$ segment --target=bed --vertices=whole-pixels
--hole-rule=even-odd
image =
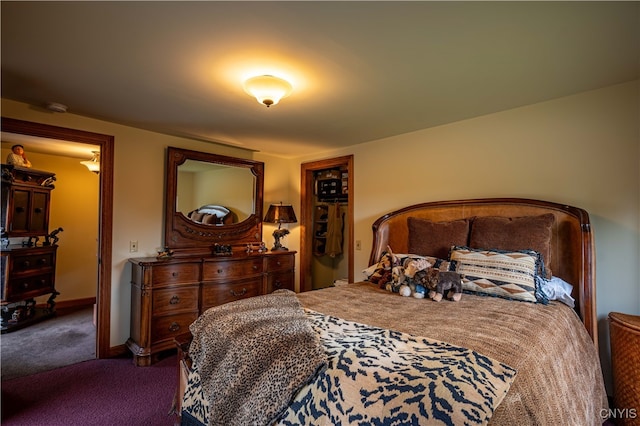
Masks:
[[[580,208],[538,200],[499,198],[424,203],[407,207],[380,217],[373,225],[373,244],[365,281],[297,294],[280,292],[210,309],[192,325],[186,357],[180,361],[179,412],[183,424],[383,424],[602,425],[608,406],[597,349],[593,240],[588,213]],[[459,301],[420,298],[419,286],[401,275],[408,262],[427,259],[430,267],[460,273],[465,291]],[[414,297],[401,297],[401,285],[407,285]]]
[[[223,206],[209,204],[202,206],[197,209],[193,210],[187,214],[188,218],[195,222],[210,225],[215,225],[217,226],[236,223],[237,219],[235,214],[230,210]]]

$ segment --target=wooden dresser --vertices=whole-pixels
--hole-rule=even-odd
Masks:
[[[265,294],[281,289],[294,290],[295,277],[294,270],[296,251],[278,251],[263,253],[235,253],[231,256],[191,257],[162,259],[150,258],[135,258],[128,260],[132,264],[131,297],[131,324],[130,337],[126,344],[134,356],[134,363],[138,366],[149,366],[152,362],[152,357],[162,351],[175,348],[175,337],[188,331],[189,325],[206,309],[232,301]]]

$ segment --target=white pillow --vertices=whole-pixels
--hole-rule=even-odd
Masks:
[[[557,300],[573,308],[575,307],[575,301],[571,294],[573,286],[558,277],[552,276],[550,280],[543,279],[541,287],[542,291],[546,294],[549,300]]]

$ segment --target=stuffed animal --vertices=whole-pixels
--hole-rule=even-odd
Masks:
[[[460,274],[450,271],[440,271],[434,268],[431,268],[426,271],[425,278],[426,285],[429,290],[429,297],[438,303],[443,297],[446,292],[448,292],[447,296],[450,300],[459,301],[462,295],[462,279]]]
[[[387,252],[383,254],[376,270],[369,278],[370,283],[378,284],[379,288],[385,289],[385,288],[389,289],[387,284],[393,282],[393,268],[399,266],[400,262],[397,256],[392,252],[391,248],[387,245]]]
[[[425,259],[410,259],[409,257],[408,261],[405,261],[404,270],[404,275],[409,278],[413,278],[415,276],[416,272],[424,270],[434,266]]]
[[[398,292],[403,296],[407,297],[412,296],[416,298],[424,298],[426,294],[426,289],[423,280],[419,279],[423,271],[432,266],[426,259],[414,259],[408,258],[403,262],[402,273],[399,277],[401,278],[400,286]]]
[[[398,290],[399,294],[406,297],[412,296],[419,299],[425,298],[426,290],[424,286],[410,282],[410,283],[401,285]]]
[[[404,268],[400,266],[395,266],[391,269],[393,285],[398,286],[399,286],[403,284],[405,282],[406,278],[404,270]]]

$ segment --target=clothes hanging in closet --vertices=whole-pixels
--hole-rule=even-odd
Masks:
[[[334,257],[342,253],[343,239],[343,213],[339,203],[333,203],[328,206],[327,236],[325,253],[331,257]]]

